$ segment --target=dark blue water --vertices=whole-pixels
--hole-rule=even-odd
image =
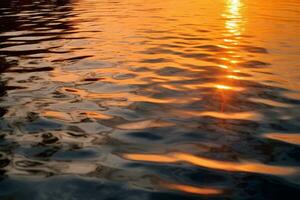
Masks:
[[[300,47],[300,1],[294,0],[265,2],[258,0],[181,0],[151,1],[131,0],[0,0],[0,199],[7,200],[96,200],[187,200],[212,199],[225,200],[300,200]]]

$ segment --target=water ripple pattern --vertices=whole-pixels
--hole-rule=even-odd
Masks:
[[[279,1],[241,0],[162,0],[0,0],[0,199],[32,200],[77,199],[93,200],[97,199],[150,200],[178,199],[183,200],[215,199],[252,200],[300,199],[300,24],[300,2],[296,0]]]

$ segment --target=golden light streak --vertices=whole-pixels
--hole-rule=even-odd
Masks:
[[[232,90],[232,87],[225,85],[217,85],[215,86],[217,89],[228,90]]]
[[[215,160],[213,159],[197,156],[191,154],[183,153],[174,153],[165,155],[155,154],[124,154],[123,157],[130,160],[139,161],[153,162],[160,163],[170,163],[185,162],[195,166],[204,167],[217,170],[229,171],[238,172],[244,172],[255,173],[275,175],[290,175],[298,173],[299,169],[295,167],[269,165],[261,163],[248,161],[235,162]]]
[[[230,35],[236,36],[241,35],[241,21],[242,23],[241,17],[242,19],[241,12],[241,8],[243,5],[240,0],[228,0],[227,3],[227,12],[224,16],[228,19],[227,20],[225,23],[225,27]]]
[[[218,195],[223,193],[223,190],[215,188],[201,187],[190,186],[188,185],[178,184],[172,183],[163,182],[159,183],[164,187],[173,190],[175,190],[183,192],[195,194],[202,195]]]
[[[276,133],[270,133],[263,135],[263,137],[275,140],[281,141],[287,143],[298,145],[300,145],[300,135],[299,133],[297,134],[294,133],[292,134]]]

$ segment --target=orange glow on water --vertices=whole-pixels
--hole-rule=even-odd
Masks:
[[[70,121],[72,120],[72,118],[68,113],[56,111],[46,110],[48,111],[44,111],[43,114],[43,116],[57,119],[59,120]]]
[[[217,85],[215,86],[217,89],[226,90],[232,90],[232,87],[224,85]]]
[[[225,65],[217,65],[221,68],[228,69],[229,67]]]
[[[300,169],[292,154],[300,143],[300,133],[279,133],[275,131],[298,131],[300,83],[299,78],[300,14],[295,5],[300,5],[296,0],[276,1],[250,0],[147,0],[132,0],[112,1],[90,0],[41,1],[23,0],[0,9],[1,16],[0,37],[0,88],[0,126],[4,129],[0,135],[9,151],[0,152],[2,173],[9,175],[44,176],[69,174],[102,177],[110,181],[120,181],[145,191],[145,198],[154,190],[168,192],[180,192],[198,195],[218,195],[226,193],[222,186],[235,187],[236,196],[244,193],[244,184],[236,184],[236,176],[230,173],[254,173],[278,176],[299,185]],[[205,175],[190,179],[190,173],[199,173],[198,167],[218,171],[217,178]],[[125,165],[132,161],[149,162],[146,167],[141,164]],[[167,167],[171,173],[162,174]],[[244,181],[245,174],[237,174]],[[163,177],[169,181],[155,181]],[[271,133],[259,134],[268,129]],[[269,184],[269,179],[261,184]],[[285,150],[278,154],[281,147]]]
[[[223,190],[214,188],[204,187],[198,187],[186,185],[181,184],[169,183],[165,182],[161,182],[160,185],[163,187],[173,190],[189,193],[193,194],[204,195],[219,195],[223,193]]]
[[[234,91],[243,91],[244,89],[240,87],[238,87],[226,85],[217,84],[216,86],[215,84],[215,88],[219,89],[220,90],[224,90],[227,91],[225,90]]]
[[[281,141],[287,143],[298,145],[300,145],[300,134],[298,133],[299,134],[294,133],[290,134],[286,133],[287,134],[281,133],[271,133],[267,134],[264,134],[263,137],[275,140]]]
[[[277,166],[262,164],[262,163],[246,161],[238,162],[220,161],[193,155],[184,153],[174,153],[170,154],[163,155],[155,154],[123,154],[124,158],[131,160],[138,161],[142,161],[162,163],[170,163],[185,162],[196,166],[219,170],[237,172],[244,172],[257,173],[275,175],[291,175],[299,172],[299,169],[294,167],[285,167]]]
[[[237,36],[241,35],[242,31],[242,27],[241,26],[242,20],[241,9],[243,5],[244,4],[240,1],[242,0],[228,0],[226,1],[227,7],[227,12],[222,15],[227,18],[226,22],[225,23],[225,28],[227,29],[228,33],[228,35]]]

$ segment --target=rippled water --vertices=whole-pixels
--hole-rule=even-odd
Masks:
[[[0,128],[0,199],[86,199],[131,199],[148,200],[171,199],[189,200],[200,199],[245,199],[249,200],[300,199],[300,37],[300,0],[273,1],[253,0],[147,0],[0,0]]]

